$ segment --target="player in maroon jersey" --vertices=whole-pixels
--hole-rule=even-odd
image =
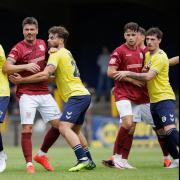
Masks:
[[[137,121],[138,122],[144,121],[146,123],[152,125],[152,126],[156,133],[158,138],[159,143],[161,147],[164,157],[164,166],[167,167],[171,164],[171,162],[168,150],[167,149],[165,143],[164,133],[160,131],[161,132],[157,132],[153,123],[153,120],[150,111],[149,105],[147,102],[146,104],[142,104],[134,108],[132,104],[133,112],[133,123],[130,130],[129,135],[133,136],[135,129]],[[147,52],[147,49],[144,43],[146,31],[141,27],[139,27],[138,34],[137,42],[137,46],[142,50],[144,54]],[[126,163],[128,158],[128,153],[130,152],[127,152],[124,159],[122,158],[120,165],[120,167],[115,163],[111,160],[115,157],[113,157],[109,160],[103,160],[103,164],[104,164],[107,166],[114,166],[114,165],[119,168],[133,168]],[[117,136],[117,137],[114,148],[114,154],[118,153],[120,150],[119,143],[119,136]],[[173,62],[176,61],[177,57],[169,59],[170,66],[171,65],[173,65]],[[139,86],[141,85],[141,82],[135,82],[136,85]],[[145,88],[145,96],[148,96],[147,91]],[[127,82],[127,80],[132,83],[133,81],[130,79],[126,79]],[[126,144],[127,143],[128,145],[128,141],[124,143]]]
[[[27,172],[31,173],[35,173],[35,169],[32,163],[32,143],[31,139],[32,135],[32,128],[34,121],[36,110],[38,110],[42,117],[45,122],[50,122],[53,127],[59,127],[59,120],[61,113],[55,101],[48,91],[48,82],[44,82],[35,83],[27,84],[21,84],[17,85],[17,90],[16,94],[19,99],[20,116],[21,116],[22,131],[21,142],[23,152],[27,165]],[[21,41],[14,46],[10,52],[4,67],[4,71],[8,73],[8,74],[17,73],[21,74],[24,77],[29,76],[40,71],[43,71],[46,65],[46,59],[47,49],[46,45],[44,41],[36,38],[38,31],[38,24],[37,20],[33,17],[28,17],[23,20],[22,26],[23,30],[24,40]],[[53,170],[50,166],[48,170]]]
[[[130,132],[133,125],[133,117],[134,113],[138,114],[138,113],[142,107],[138,106],[141,104],[145,104],[149,102],[149,100],[146,89],[144,86],[144,84],[139,81],[133,81],[127,79],[121,82],[115,80],[114,96],[115,96],[116,105],[122,121],[115,143],[114,150],[115,155],[113,157],[113,162],[116,167],[121,169],[126,168],[135,168],[129,164],[128,164],[127,160],[131,147],[133,139],[133,135]],[[137,46],[138,35],[139,25],[133,22],[129,22],[124,27],[124,37],[126,42],[114,50],[111,56],[109,63],[108,72],[108,76],[112,78],[117,74],[119,70],[124,70],[128,69],[135,72],[141,72],[144,59],[143,52]]]
[[[32,144],[31,140],[32,132],[32,127],[36,110],[38,110],[43,118],[44,122],[50,122],[52,126],[46,134],[42,145],[38,153],[34,156],[34,160],[42,165],[45,169],[49,171],[54,171],[53,167],[49,163],[46,154],[49,149],[54,143],[60,135],[58,128],[59,124],[59,119],[61,115],[56,103],[48,91],[47,82],[40,82],[42,83],[26,84],[18,84],[17,91],[17,95],[20,99],[20,107],[21,123],[23,127],[22,134],[22,147],[23,151],[27,164],[27,172],[34,173],[35,169],[32,163]],[[38,24],[37,20],[33,17],[25,18],[22,25],[23,27],[24,40],[15,45],[8,56],[8,62],[4,65],[4,70],[10,74],[19,72],[18,73],[24,77],[29,76],[40,71],[43,71],[46,65],[46,55],[47,50],[46,45],[44,41],[36,38],[38,31]],[[88,144],[82,133],[80,133],[79,137],[84,150],[87,155],[90,156],[90,153],[88,149]]]
[[[118,133],[115,143],[114,147],[114,151],[113,162],[114,166],[121,169],[126,168],[130,169],[135,168],[129,165],[127,161],[128,157],[131,147],[133,139],[133,136],[135,128],[135,123],[144,120],[151,125],[153,122],[149,109],[149,99],[146,87],[144,85],[141,81],[132,81],[132,79],[123,79],[125,80],[120,82],[115,80],[115,87],[114,92],[117,108],[119,112],[121,121],[121,126]],[[117,48],[113,53],[110,60],[108,71],[108,75],[112,78],[117,74],[119,70],[124,70],[128,69],[134,72],[141,72],[143,67],[144,59],[143,50],[137,47],[138,40],[139,27],[137,23],[127,23],[124,28],[124,36],[126,40],[126,43]]]

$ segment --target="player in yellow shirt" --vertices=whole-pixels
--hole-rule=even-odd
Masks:
[[[147,85],[148,91],[150,98],[150,105],[151,113],[153,117],[154,123],[157,129],[161,129],[163,128],[166,134],[167,149],[174,160],[172,164],[168,168],[175,168],[179,167],[179,152],[176,146],[179,146],[179,133],[176,128],[175,121],[175,96],[171,86],[169,82],[169,75],[168,77],[169,69],[169,61],[167,56],[165,52],[159,48],[163,35],[162,31],[158,28],[150,28],[147,32],[146,41],[149,52],[146,53],[145,62],[144,73],[137,73],[126,71],[121,71],[114,75],[117,80],[121,80],[124,77],[130,77],[138,80],[147,81]]]
[[[3,121],[5,117],[6,111],[9,103],[9,99],[10,93],[9,84],[7,76],[2,70],[2,68],[6,60],[4,51],[1,45],[0,46],[0,85],[1,83],[0,90],[0,124],[4,122]],[[6,162],[7,156],[3,150],[3,144],[2,140],[1,131],[0,132],[0,173],[4,171],[6,167]]]
[[[84,117],[87,110],[90,104],[91,100],[91,96],[88,90],[84,86],[80,78],[80,75],[74,59],[70,51],[69,51],[64,47],[68,37],[69,33],[64,27],[60,26],[55,26],[49,29],[49,36],[48,43],[49,47],[54,47],[59,50],[50,54],[47,65],[44,71],[28,77],[23,78],[19,75],[15,76],[11,76],[11,80],[16,83],[33,83],[41,81],[46,80],[55,73],[55,79],[59,94],[63,100],[64,100],[65,104],[62,115],[60,119],[60,124],[59,128],[60,132],[65,138],[74,151],[78,161],[77,165],[68,170],[71,171],[78,171],[85,168],[91,168],[95,165],[92,160],[90,154],[85,153],[83,149],[78,135],[80,132],[81,127],[84,121]]]

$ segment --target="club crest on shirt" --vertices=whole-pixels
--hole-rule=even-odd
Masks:
[[[41,51],[45,51],[45,47],[41,44],[40,43],[39,48]]]
[[[141,51],[140,54],[139,54],[141,59],[145,58],[144,57],[143,53]]]

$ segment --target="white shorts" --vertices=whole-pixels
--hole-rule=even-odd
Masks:
[[[62,114],[59,109],[57,104],[53,97],[49,94],[45,95],[31,95],[23,94],[20,98],[19,104],[21,120],[21,124],[33,124],[34,122],[36,111],[37,109],[41,115],[44,122],[46,123],[49,121],[57,119],[61,119],[60,118]]]
[[[129,116],[127,115],[132,115],[133,117],[133,122],[144,122],[153,126],[154,126],[154,124],[152,116],[150,110],[150,105],[149,103],[143,104],[138,104],[140,105],[135,104],[129,100],[119,100],[121,101],[117,101],[116,104],[120,117],[120,124],[122,121],[122,117]]]

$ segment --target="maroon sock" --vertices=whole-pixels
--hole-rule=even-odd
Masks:
[[[59,136],[60,134],[59,130],[57,128],[51,127],[47,133],[46,133],[43,143],[41,147],[41,150],[46,153],[47,153],[47,152],[49,149],[55,142]]]
[[[32,143],[31,136],[32,138],[32,133],[22,133],[21,139],[21,143],[22,149],[26,162],[26,163],[31,162],[32,162]]]
[[[128,137],[127,135],[126,140],[122,148],[122,158],[124,159],[128,159],[129,154],[132,146],[133,139],[133,135],[128,134]]]
[[[116,153],[120,155],[121,153],[122,155],[122,148],[126,140],[127,135],[128,137],[129,129],[125,129],[125,128],[121,126],[118,132],[114,146],[114,152],[112,153],[116,154]]]

